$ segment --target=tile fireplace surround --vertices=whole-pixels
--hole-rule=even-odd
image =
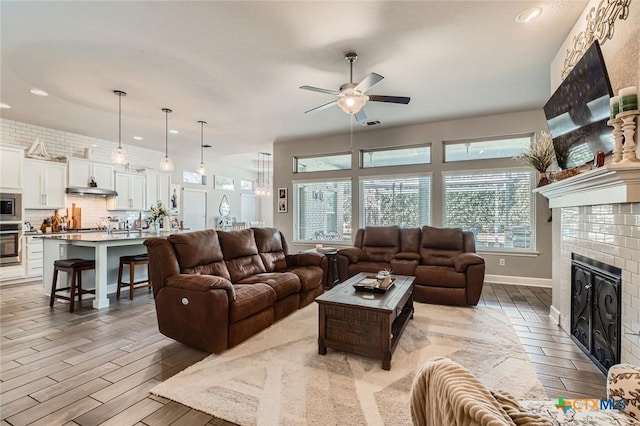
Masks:
[[[561,327],[570,334],[571,296],[571,254],[576,253],[622,269],[621,314],[622,329],[621,344],[621,362],[640,365],[640,274],[640,201],[640,189],[637,185],[640,168],[617,173],[614,166],[600,168],[535,190],[550,199],[549,204],[553,209],[554,224],[553,229],[554,258],[553,271],[553,296],[551,316],[557,320],[559,315]]]

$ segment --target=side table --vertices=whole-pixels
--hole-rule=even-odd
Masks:
[[[316,249],[311,249],[305,250],[305,252],[314,253],[318,253],[322,254],[327,258],[328,264],[328,269],[326,279],[324,286],[326,288],[331,288],[339,283],[339,278],[337,261],[337,257],[338,249],[334,248],[330,248]]]

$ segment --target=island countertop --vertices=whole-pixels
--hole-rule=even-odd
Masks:
[[[115,231],[111,233],[103,232],[40,234],[34,235],[43,240],[44,257],[43,264],[43,281],[45,294],[50,294],[55,260],[73,258],[91,259],[95,260],[95,272],[88,271],[87,282],[94,278],[96,293],[93,302],[93,308],[104,308],[109,306],[109,300],[106,295],[117,288],[118,269],[120,256],[127,255],[138,255],[147,252],[143,241],[152,237],[166,237],[174,233],[188,232],[184,230],[172,230],[172,231],[153,234],[147,231]]]

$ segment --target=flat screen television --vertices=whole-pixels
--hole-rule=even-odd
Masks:
[[[613,94],[606,68],[598,42],[593,43],[543,107],[559,165],[563,169],[580,166],[593,160],[595,154],[599,151],[609,154],[614,148],[613,128],[606,124],[609,118],[609,106],[610,98]]]

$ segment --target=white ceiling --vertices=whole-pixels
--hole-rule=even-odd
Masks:
[[[349,131],[349,117],[336,106],[310,115],[303,112],[334,99],[329,95],[299,90],[301,84],[333,89],[350,80],[344,53],[354,50],[360,56],[353,69],[356,83],[371,71],[386,77],[371,93],[383,95],[412,96],[410,105],[370,103],[365,107],[370,120],[381,120],[384,127],[539,108],[549,97],[549,64],[588,1],[455,1],[327,2],[273,1],[250,2],[106,1],[41,2],[1,0],[1,80],[0,101],[13,106],[0,112],[6,118],[117,142],[117,97],[111,92],[116,88],[129,93],[123,100],[123,144],[164,150],[164,106],[173,109],[168,126],[181,132],[169,137],[170,151],[199,156],[199,120],[207,120],[204,142],[214,145],[214,153],[222,155],[270,151],[273,141]],[[527,25],[517,24],[514,19],[519,12],[534,5],[543,7],[543,15]],[[49,97],[37,97],[28,92],[34,87],[48,91]],[[131,139],[136,135],[145,137],[141,142]]]

